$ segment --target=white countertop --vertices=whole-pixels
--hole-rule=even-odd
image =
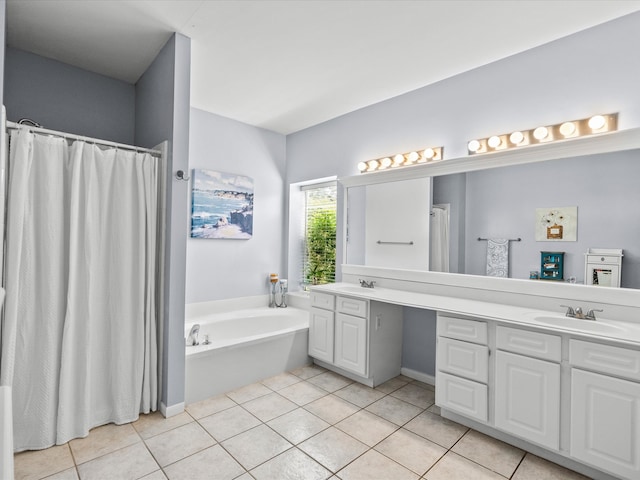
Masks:
[[[640,323],[616,321],[598,317],[596,321],[566,317],[563,311],[549,311],[453,297],[386,288],[364,288],[354,283],[336,283],[310,287],[314,291],[336,294],[413,307],[434,310],[445,313],[456,314],[538,328],[559,333],[566,333],[598,339],[607,340],[640,346]]]

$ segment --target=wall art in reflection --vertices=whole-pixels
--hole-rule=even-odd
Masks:
[[[536,208],[536,241],[577,241],[577,206],[561,207]]]
[[[251,177],[195,168],[192,172],[192,186],[191,238],[220,239],[248,239],[252,237],[253,225],[254,181]]]

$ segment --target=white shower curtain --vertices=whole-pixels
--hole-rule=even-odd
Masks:
[[[432,209],[431,236],[431,259],[430,270],[438,272],[449,272],[449,214],[447,209],[434,205]]]
[[[45,448],[87,435],[90,428],[107,423],[125,423],[135,420],[139,413],[157,409],[158,377],[156,294],[157,269],[158,163],[151,155],[112,148],[104,149],[78,140],[69,147],[66,140],[21,130],[12,132],[9,171],[7,234],[6,307],[3,328],[0,383],[13,384],[14,426],[14,447],[16,451]]]

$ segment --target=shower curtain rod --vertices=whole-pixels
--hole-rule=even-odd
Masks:
[[[23,129],[42,134],[55,136],[69,140],[78,140],[99,145],[114,147],[119,149],[128,150],[144,153],[148,153],[155,157],[160,157],[161,153],[159,150],[149,149],[103,140],[77,135],[67,133],[28,125],[24,125],[9,121],[6,122],[7,129],[12,129],[16,130]]]

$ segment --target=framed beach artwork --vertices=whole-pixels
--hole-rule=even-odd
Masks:
[[[251,239],[253,231],[253,216],[254,182],[251,177],[195,168],[192,173],[192,197],[191,238],[220,239]]]
[[[536,241],[577,241],[577,206],[571,207],[560,207],[536,208]]]

